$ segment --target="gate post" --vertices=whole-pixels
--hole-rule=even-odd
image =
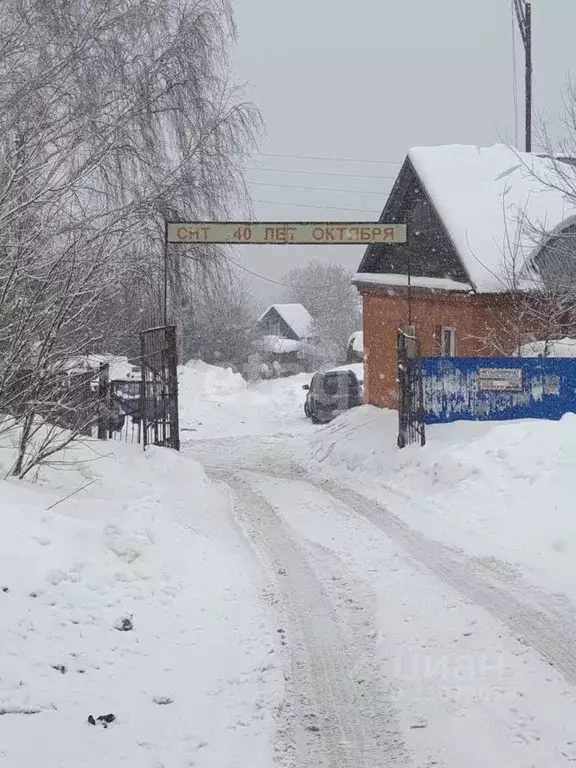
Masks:
[[[423,407],[423,396],[422,373],[420,362],[419,346],[414,326],[404,326],[398,330],[398,408],[399,422],[397,443],[399,448],[403,448],[407,445],[418,440],[423,447],[425,444],[425,428],[422,415]]]
[[[141,417],[142,441],[143,450],[145,450],[148,442],[148,413],[147,380],[146,348],[145,337],[145,332],[140,332],[140,370],[141,374],[140,385],[140,407]]]
[[[110,367],[108,363],[102,363],[99,368],[98,391],[97,429],[97,438],[101,440],[106,440],[108,435],[109,418],[108,403],[109,375],[109,371]]]
[[[167,354],[168,380],[167,379],[169,418],[170,432],[169,439],[170,447],[178,451],[180,450],[179,419],[178,390],[177,355],[177,343],[176,326],[170,326],[166,328]]]
[[[175,326],[163,326],[142,331],[140,335],[141,348],[140,353],[141,371],[140,394],[142,421],[142,442],[144,450],[150,444],[172,448],[176,450],[180,449],[178,405],[177,354],[177,335]]]
[[[397,376],[398,390],[398,436],[397,443],[399,448],[403,448],[408,444],[409,438],[409,406],[410,402],[409,391],[409,372],[408,339],[409,327],[405,326],[398,329],[397,340],[398,370]]]

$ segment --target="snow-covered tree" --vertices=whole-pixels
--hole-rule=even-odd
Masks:
[[[49,405],[62,390],[52,384],[72,356],[121,344],[139,328],[162,319],[163,289],[163,218],[223,215],[244,189],[239,159],[253,138],[259,116],[230,83],[226,54],[234,32],[230,6],[223,0],[6,0],[0,6],[0,351],[0,413],[16,413],[20,421],[20,456],[14,471],[21,476],[36,461],[29,453],[40,414],[45,420],[53,413]],[[179,309],[188,264],[184,255],[210,266],[219,252],[196,248],[170,255],[170,307]]]
[[[183,349],[186,359],[199,359],[211,364],[225,364],[239,367],[244,365],[248,359],[255,336],[255,325],[256,319],[252,294],[247,283],[230,269],[222,265],[217,280],[199,274],[196,284],[188,290],[183,313]]]
[[[325,264],[318,261],[314,261],[304,267],[295,269],[289,272],[286,279],[290,301],[303,304],[313,317],[313,325],[311,335],[315,343],[307,347],[310,366],[336,363],[345,360],[348,341],[353,332],[361,329],[361,302],[357,291],[351,283],[353,273],[339,265],[333,263]]]

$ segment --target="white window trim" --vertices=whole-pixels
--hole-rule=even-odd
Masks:
[[[455,327],[445,326],[441,326],[440,351],[440,356],[445,357],[456,357],[456,333],[457,329]],[[448,351],[445,347],[445,332],[450,332],[449,350]]]

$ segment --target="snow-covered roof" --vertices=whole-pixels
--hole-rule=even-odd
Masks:
[[[256,341],[256,347],[263,351],[279,354],[284,354],[297,351],[301,348],[301,342],[296,340],[288,339],[282,337],[271,335],[266,335]]]
[[[298,337],[303,338],[306,336],[310,329],[312,318],[309,312],[302,304],[294,303],[288,304],[276,304],[272,305],[266,309],[259,318],[259,323],[273,308],[291,328]]]
[[[330,373],[342,371],[350,371],[354,373],[359,381],[359,382],[363,382],[364,376],[364,363],[353,363],[323,370],[323,373]]]
[[[58,363],[58,368],[65,370],[70,374],[77,373],[85,373],[91,371],[98,371],[100,364],[109,364],[109,378],[112,380],[140,379],[140,370],[129,363],[126,357],[103,353],[104,354],[94,354],[80,355],[68,358]]]
[[[411,149],[408,157],[442,220],[459,254],[476,290],[480,292],[495,292],[509,289],[505,277],[505,260],[517,243],[517,266],[526,265],[538,244],[534,230],[552,232],[576,214],[576,206],[559,190],[550,188],[541,179],[556,179],[552,161],[532,154],[520,153],[504,145],[481,148],[473,146],[454,145]],[[576,184],[576,169],[566,164],[563,173],[573,174]]]
[[[352,334],[348,342],[348,346],[352,345],[352,349],[356,352],[363,352],[364,347],[363,346],[363,331],[357,331]]]
[[[472,291],[472,287],[470,283],[463,283],[445,278],[437,278],[418,276],[412,276],[410,280],[410,286],[417,288],[422,288],[453,291],[468,292]],[[408,287],[408,275],[398,274],[364,273],[357,273],[352,281],[355,284],[365,284]]]

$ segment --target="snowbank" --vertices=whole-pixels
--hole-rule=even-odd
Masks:
[[[63,768],[115,766],[251,765],[266,768],[273,763],[273,714],[283,691],[275,654],[275,627],[268,627],[258,597],[260,576],[229,518],[229,501],[192,460],[163,449],[142,450],[113,443],[92,443],[66,452],[67,466],[42,468],[35,485],[9,480],[0,481],[0,715],[0,763],[21,768]],[[0,453],[0,465],[9,466],[12,456],[6,447]],[[97,717],[110,714],[116,718],[106,729]]]
[[[576,339],[567,337],[562,339],[546,341],[536,341],[522,345],[519,349],[518,356],[523,357],[543,357],[566,358],[572,358],[576,357]]]
[[[564,592],[576,600],[576,572],[572,564],[576,551],[576,518],[573,501],[576,496],[576,415],[568,414],[559,422],[540,421],[459,423],[432,427],[427,430],[428,445],[424,448],[413,446],[400,451],[396,448],[397,416],[395,412],[365,406],[348,413],[312,435],[308,459],[320,472],[341,479],[348,470],[347,482],[361,486],[362,491],[382,501],[402,519],[432,537],[464,549],[481,558],[498,558],[522,569],[532,581],[549,590]]]
[[[239,374],[198,361],[192,361],[179,369],[180,420],[184,438],[199,439],[238,436],[252,434],[257,435],[302,429],[308,426],[303,411],[304,396],[302,385],[309,382],[311,375],[305,374],[249,384]]]

